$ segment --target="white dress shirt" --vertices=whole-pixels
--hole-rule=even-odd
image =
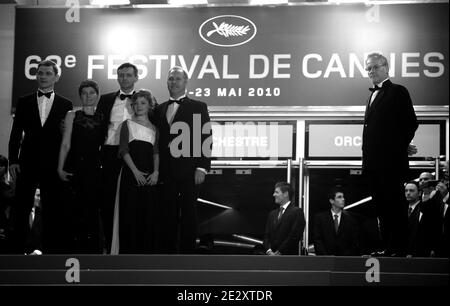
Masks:
[[[371,96],[370,105],[372,104],[372,103],[375,99],[379,92],[379,90],[377,90],[373,92]],[[387,77],[386,79],[382,81],[382,82],[377,85],[378,87],[382,87],[383,83],[387,80],[389,79]]]
[[[134,112],[131,106],[131,99],[127,98],[123,100],[120,99],[120,94],[125,94],[124,92],[120,91],[115,100],[113,107],[111,111],[110,120],[110,125],[108,128],[108,135],[104,145],[119,145],[120,137],[120,131],[119,127],[124,121],[131,118]]]
[[[338,225],[340,225],[341,218],[342,212],[343,211],[341,211],[337,213],[332,210],[331,211],[333,221],[335,219],[335,215],[338,215]]]
[[[177,110],[178,110],[179,106],[179,104],[175,102],[176,103],[172,103],[168,106],[166,114],[167,121],[169,124],[169,126],[172,122]],[[186,95],[182,95],[177,99],[175,99],[171,97],[168,99],[173,100],[180,100],[186,97]]]
[[[49,99],[44,95],[40,96],[42,97],[37,96],[37,99],[38,105],[41,124],[43,127],[47,119],[54,101],[55,94],[53,91]]]

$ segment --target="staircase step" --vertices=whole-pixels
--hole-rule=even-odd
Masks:
[[[356,257],[312,256],[273,256],[231,255],[122,255],[118,256],[100,255],[59,255],[23,256],[1,255],[0,260],[0,285],[70,285],[71,278],[66,279],[66,275],[72,276],[70,263],[65,264],[69,258],[76,258],[80,266],[80,285],[173,285],[272,286],[309,286],[372,285],[393,286],[397,285],[406,286],[410,285],[449,286],[449,259],[423,258],[377,258],[380,269],[380,282],[368,282],[365,276],[372,267],[371,262],[367,263],[368,258]]]

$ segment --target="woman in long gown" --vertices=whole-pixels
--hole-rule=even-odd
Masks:
[[[131,119],[123,122],[121,127],[120,136],[119,156],[124,160],[120,178],[120,187],[118,193],[119,205],[115,212],[115,229],[113,229],[113,239],[112,254],[134,254],[153,253],[155,249],[155,235],[156,185],[158,181],[159,169],[159,155],[157,149],[158,133],[156,127],[150,120],[153,116],[153,112],[156,102],[150,91],[140,90],[132,96],[132,105],[134,113]]]
[[[61,242],[67,244],[67,251],[71,253],[102,253],[102,248],[100,243],[99,228],[100,153],[99,148],[103,141],[100,125],[101,120],[100,115],[93,115],[99,96],[99,85],[93,80],[84,80],[79,87],[79,95],[82,102],[82,109],[70,111],[66,115],[64,123],[64,132],[59,156],[58,175],[64,183],[63,192],[64,196],[63,203],[66,213],[64,217],[67,221],[67,241]]]

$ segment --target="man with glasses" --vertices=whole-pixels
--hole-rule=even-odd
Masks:
[[[373,86],[370,90],[370,95],[367,101],[364,122],[362,151],[363,159],[363,173],[368,181],[370,192],[375,205],[380,222],[381,232],[386,249],[378,255],[395,256],[402,256],[406,255],[407,228],[408,216],[404,196],[403,184],[407,179],[409,169],[408,152],[412,150],[410,143],[413,138],[418,125],[412,102],[407,89],[403,86],[392,83],[389,79],[389,66],[386,58],[378,53],[370,53],[365,62],[367,72]]]

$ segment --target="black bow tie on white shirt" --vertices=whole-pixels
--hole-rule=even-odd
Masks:
[[[184,98],[183,98],[179,100],[171,100],[173,99],[169,100],[169,105],[173,103],[176,103],[180,105],[183,103],[184,103]]]
[[[376,86],[372,88],[369,88],[369,92],[370,90],[372,93],[378,90],[381,90],[381,87]]]
[[[131,98],[133,94],[120,94],[120,96],[119,96],[121,100],[123,100],[127,98]]]
[[[45,95],[49,100],[51,96],[53,92],[54,91],[47,92],[45,93],[39,90],[38,91],[38,97],[40,97],[44,95]]]

